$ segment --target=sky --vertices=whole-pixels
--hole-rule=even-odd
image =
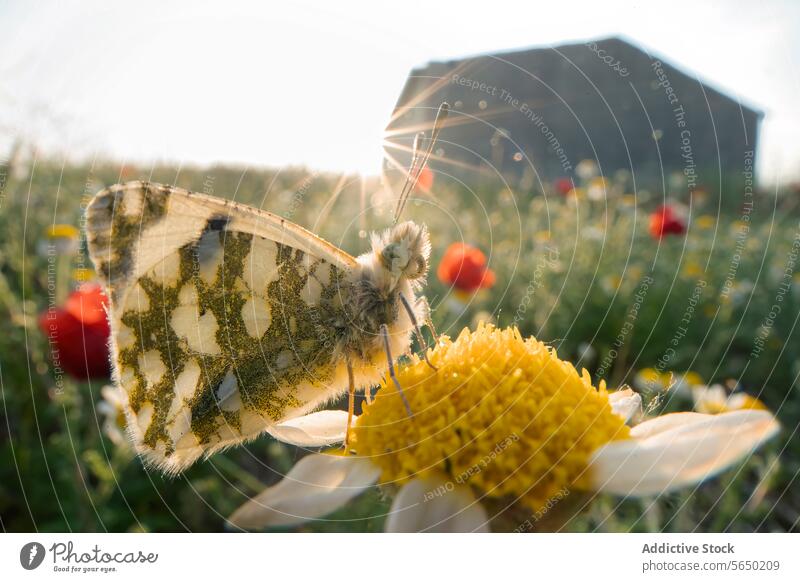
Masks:
[[[502,3],[455,1],[246,3],[230,0],[222,2],[11,2],[0,0],[0,148],[17,138],[36,143],[42,151],[58,155],[110,157],[125,162],[165,161],[186,164],[230,162],[273,167],[304,165],[320,170],[378,172],[383,131],[409,70],[428,61],[619,35],[765,113],[759,138],[759,178],[763,184],[800,179],[800,34],[800,1],[686,2],[508,2]]]

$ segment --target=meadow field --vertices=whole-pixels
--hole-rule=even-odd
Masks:
[[[429,225],[433,246],[432,266],[426,291],[438,332],[452,336],[485,320],[517,328],[557,348],[558,354],[614,388],[629,385],[642,395],[646,411],[687,410],[721,411],[742,407],[767,407],[780,419],[783,432],[750,460],[689,491],[636,500],[603,498],[557,527],[567,531],[796,531],[800,522],[800,443],[798,439],[800,354],[800,217],[793,192],[746,190],[740,183],[709,183],[689,197],[679,181],[668,182],[663,191],[634,189],[629,175],[606,178],[594,176],[576,184],[554,183],[523,192],[488,180],[470,189],[431,175],[407,209],[407,217]],[[294,168],[278,171],[230,167],[193,168],[168,165],[141,168],[101,162],[78,164],[36,159],[4,166],[0,182],[0,521],[4,531],[221,531],[228,516],[249,497],[281,478],[306,452],[266,436],[197,464],[179,477],[165,477],[144,467],[122,439],[113,407],[102,394],[108,378],[78,379],[53,365],[53,345],[44,330],[41,313],[68,300],[69,292],[93,278],[81,234],[83,210],[93,193],[110,184],[137,179],[172,184],[264,208],[301,224],[354,255],[368,250],[368,232],[388,226],[394,196],[377,181]],[[324,521],[296,529],[319,531],[381,531],[389,500],[373,489]],[[467,243],[492,275],[475,284],[442,276],[441,262],[453,243]]]

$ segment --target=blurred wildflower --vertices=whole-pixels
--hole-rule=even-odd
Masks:
[[[424,192],[428,193],[430,192],[434,182],[434,172],[430,168],[426,167],[421,171],[415,187]]]
[[[741,391],[734,392],[729,395],[726,389],[721,384],[715,384],[711,386],[696,386],[693,391],[694,407],[698,412],[708,414],[718,414],[731,411],[742,410],[767,410],[767,407],[759,399]]]
[[[79,242],[80,234],[77,228],[68,224],[55,224],[48,227],[45,232],[44,238],[39,241],[37,252],[42,256],[47,256],[52,252],[56,255],[69,256],[75,255],[79,249]]]
[[[731,221],[729,228],[729,233],[731,237],[735,238],[739,237],[741,238],[745,238],[749,232],[750,227],[749,223],[742,220]]]
[[[130,165],[124,165],[120,168],[119,177],[119,181],[122,182],[127,181],[133,179],[139,175],[139,171],[137,167]]]
[[[568,197],[575,200],[580,200],[586,197],[586,189],[579,187],[571,189],[567,194],[567,198]]]
[[[708,191],[703,187],[699,186],[695,187],[691,193],[692,200],[694,205],[700,206],[704,205],[707,201],[709,196]]]
[[[599,201],[606,198],[608,189],[608,182],[605,177],[600,176],[596,176],[589,181],[586,191],[587,193],[587,197],[591,200]]]
[[[550,241],[551,237],[551,232],[548,230],[539,230],[534,235],[534,241],[537,243],[545,243]]]
[[[582,180],[587,181],[599,174],[599,169],[597,163],[591,159],[584,159],[577,164],[575,172]]]
[[[624,280],[622,276],[617,274],[614,274],[603,277],[601,281],[601,286],[605,292],[609,293],[613,293],[619,290]]]
[[[688,371],[679,375],[680,380],[686,382],[690,386],[694,386],[701,385],[705,382],[702,377],[699,373],[692,371]]]
[[[529,514],[540,510],[555,496],[570,492],[606,492],[623,496],[656,495],[699,483],[740,460],[778,432],[779,425],[770,412],[751,410],[715,415],[671,413],[628,428],[641,409],[641,398],[631,390],[608,393],[603,382],[593,387],[587,372],[579,374],[572,365],[559,359],[554,350],[532,338],[525,341],[516,329],[498,330],[491,326],[480,326],[475,332],[463,331],[455,342],[445,338],[428,354],[437,371],[418,359],[399,371],[398,379],[415,414],[410,418],[398,391],[385,383],[354,425],[352,440],[356,455],[317,454],[302,458],[282,481],[245,503],[229,519],[231,526],[249,529],[297,524],[325,516],[377,482],[396,492],[385,526],[387,531],[487,531],[497,508],[519,507]]]
[[[591,225],[586,227],[582,229],[582,234],[583,238],[588,240],[595,241],[602,241],[605,237],[605,231],[601,228],[595,225]]]
[[[557,179],[554,183],[554,188],[560,195],[565,196],[574,188],[574,182],[569,178],[564,177]]]
[[[745,248],[749,251],[756,252],[761,252],[763,248],[764,242],[760,237],[748,237],[745,244]]]
[[[669,391],[679,397],[689,400],[692,398],[692,389],[697,386],[704,384],[703,378],[697,373],[691,370],[681,373],[665,372],[661,372],[653,368],[645,368],[637,372],[634,377],[633,384],[639,391],[649,394]]]
[[[751,296],[755,287],[753,282],[748,279],[743,279],[739,281],[733,281],[727,289],[727,292],[721,293],[720,300],[724,303],[730,303],[735,306],[743,305]]]
[[[634,377],[633,384],[639,391],[647,393],[662,392],[667,390],[671,383],[671,374],[660,372],[653,368],[645,368],[638,371]]]
[[[681,171],[672,171],[668,177],[668,184],[671,190],[681,191],[685,187],[686,177]]]
[[[109,336],[109,327],[106,315],[107,298],[98,284],[83,284],[69,295],[63,307],[52,307],[40,314],[38,321],[39,327],[49,340],[53,357],[65,371],[77,379],[108,377],[110,371],[107,341]]]
[[[128,446],[128,441],[125,435],[126,425],[126,419],[124,409],[124,398],[118,388],[112,385],[106,385],[101,390],[102,399],[96,404],[96,409],[103,417],[102,431],[116,446]]]
[[[94,270],[90,268],[77,268],[72,270],[72,281],[79,283],[85,283],[93,280],[97,276]]]
[[[674,234],[676,235],[685,233],[686,229],[684,222],[678,217],[674,209],[668,205],[662,205],[650,215],[649,230],[650,234],[653,238],[660,239],[667,235]]]
[[[687,400],[691,400],[694,388],[704,385],[704,380],[698,373],[690,370],[683,373],[675,374],[667,374],[667,381],[672,383],[669,387],[672,392],[678,396]]]
[[[705,230],[709,230],[715,227],[717,221],[715,217],[711,215],[702,215],[696,219],[695,223],[700,229]]]
[[[683,271],[683,275],[688,278],[695,278],[701,276],[704,272],[704,271],[701,265],[694,261],[690,261],[685,264]]]
[[[487,265],[487,258],[480,249],[464,243],[453,243],[447,249],[437,269],[437,276],[442,283],[452,286],[457,290],[470,295],[483,288],[491,288],[495,282],[495,274]]]
[[[485,310],[479,310],[472,318],[472,323],[473,327],[477,327],[481,324],[494,324],[495,320],[494,316],[489,312]]]

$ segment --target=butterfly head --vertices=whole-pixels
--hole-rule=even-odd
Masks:
[[[390,291],[402,280],[407,280],[415,284],[423,282],[428,270],[428,264],[431,250],[428,232],[426,226],[407,221],[396,225],[381,235],[373,235],[372,244],[373,254],[385,277],[385,283]]]

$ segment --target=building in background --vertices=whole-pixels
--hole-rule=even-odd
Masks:
[[[762,114],[624,40],[611,38],[591,42],[525,50],[431,63],[410,73],[388,128],[389,141],[408,149],[417,130],[429,131],[438,105],[445,100],[452,106],[447,127],[442,131],[437,152],[447,160],[433,160],[431,167],[459,179],[475,180],[475,175],[498,175],[518,187],[533,188],[559,178],[575,178],[580,160],[595,160],[602,175],[611,176],[623,169],[641,183],[657,185],[677,175],[684,175],[683,191],[691,192],[701,177],[735,176],[754,166],[758,124]],[[408,164],[409,154],[393,148],[387,151],[401,164]]]

